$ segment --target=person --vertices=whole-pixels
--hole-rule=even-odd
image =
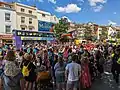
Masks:
[[[75,54],[73,54],[72,58],[72,62],[68,64],[67,63],[65,74],[67,81],[67,88],[65,89],[70,90],[77,90],[79,87],[79,80],[81,72],[81,66],[80,65],[76,63],[77,59],[77,55]]]
[[[103,64],[104,66],[104,59],[102,54],[99,49],[97,51],[96,49],[95,57],[97,69],[99,73],[99,77],[102,78],[102,74],[104,71]]]
[[[115,53],[112,59],[112,67],[111,71],[113,75],[113,77],[115,80],[117,84],[119,84],[119,80],[120,68],[120,64],[116,62],[119,60],[120,56],[120,53],[118,48],[117,50],[116,48]]]
[[[21,64],[21,68],[22,70],[24,66],[28,66],[29,74],[28,76],[24,76],[24,77],[26,81],[26,90],[29,90],[29,86],[31,90],[33,89],[33,84],[36,80],[37,76],[35,71],[36,67],[33,63],[32,60],[32,55],[27,53],[24,55],[24,59]]]
[[[23,78],[22,73],[21,73],[19,68],[18,67],[17,62],[16,64],[15,59],[16,59],[14,51],[10,50],[7,52],[7,54],[5,58],[6,62],[4,68],[4,72],[1,76],[1,86],[3,82],[3,86],[4,90],[21,90],[22,89],[23,90],[23,87],[21,86],[22,78]]]
[[[56,82],[58,90],[64,90],[65,88],[64,84],[65,86],[65,64],[63,60],[63,57],[61,56],[58,57],[58,61],[55,65],[54,68],[55,72]]]
[[[85,88],[90,88],[91,86],[91,78],[89,70],[89,63],[88,58],[84,56],[85,57],[82,57],[81,65],[82,69],[81,77],[82,87]]]
[[[0,77],[4,71],[3,68],[4,70],[4,66],[6,61],[4,59],[3,61],[3,56],[0,56]]]

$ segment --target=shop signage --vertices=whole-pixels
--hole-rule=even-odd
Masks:
[[[12,34],[10,35],[4,34],[6,35],[0,35],[0,39],[12,39],[13,35]]]
[[[38,20],[38,31],[50,31],[53,26],[53,23],[49,22],[42,21]]]
[[[44,37],[21,37],[21,40],[48,40],[49,41],[54,40],[54,38]]]

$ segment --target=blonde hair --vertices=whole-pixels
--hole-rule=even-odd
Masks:
[[[24,59],[26,60],[30,60],[31,62],[32,58],[32,55],[27,53],[24,54]]]

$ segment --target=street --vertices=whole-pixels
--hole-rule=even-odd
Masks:
[[[111,73],[110,75],[106,75],[106,73],[103,78],[95,81],[92,86],[93,87],[89,90],[120,90],[120,87],[119,89],[115,82],[112,78],[112,77]]]

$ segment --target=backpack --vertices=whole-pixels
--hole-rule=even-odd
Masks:
[[[30,63],[29,62],[27,66],[23,65],[22,72],[23,76],[26,77],[24,76],[29,76],[29,74],[31,70],[31,68],[29,71],[28,67]]]

